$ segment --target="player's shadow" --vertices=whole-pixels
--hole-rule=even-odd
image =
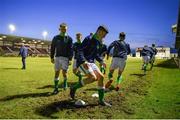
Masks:
[[[39,89],[43,89],[50,88],[54,88],[54,85],[46,85],[44,86],[36,88]],[[76,84],[76,82],[67,82],[68,86],[69,87],[70,87]],[[58,86],[58,88],[63,88],[63,83],[61,82]]]
[[[85,89],[85,91],[98,91],[98,89],[96,88],[87,88],[89,89]]]
[[[22,68],[2,68],[0,69],[7,70],[20,70]]]
[[[98,88],[87,88],[89,89],[85,89],[85,91],[98,91]],[[110,90],[105,92],[110,92],[110,91],[115,90],[115,88],[112,84],[109,88],[109,89]]]
[[[139,74],[133,73],[135,74],[130,74],[130,76],[134,76],[141,77],[145,76],[145,74]]]
[[[54,85],[46,85],[44,86],[36,88],[39,89],[43,89],[50,88],[54,88]]]
[[[42,97],[47,97],[51,95],[51,93],[47,92],[43,93],[32,93],[22,94],[9,96],[2,98],[0,98],[0,102],[3,101],[7,101],[20,98],[26,98],[33,97],[31,98]]]
[[[153,66],[156,67],[160,67],[165,68],[176,69],[177,68],[176,64],[173,59],[169,59],[169,60],[164,61]]]
[[[75,105],[75,101],[69,100],[64,100],[62,101],[54,102],[38,108],[35,110],[35,113],[42,116],[49,118],[55,119],[55,118],[57,119],[58,117],[53,116],[53,114],[64,110],[67,109],[71,109],[71,112],[77,111],[79,108],[84,109],[88,109],[86,108],[91,107],[98,106],[97,102],[96,104],[89,104],[82,106],[77,106]]]

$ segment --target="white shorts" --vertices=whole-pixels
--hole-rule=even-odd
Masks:
[[[142,56],[144,64],[145,63],[149,63],[150,61],[150,56]]]
[[[66,57],[55,57],[55,65],[54,63],[55,67],[54,65],[55,71],[58,71],[62,69],[67,71],[68,69],[69,63],[69,59]]]
[[[82,63],[78,68],[81,73],[87,74],[91,73],[96,70],[97,71],[99,71],[99,69],[96,65],[95,63],[87,63],[87,67],[84,67],[84,65]]]
[[[110,69],[115,69],[119,68],[119,70],[123,71],[125,67],[126,63],[126,59],[125,58],[113,57],[111,64]]]
[[[73,65],[73,69],[77,69],[77,62],[76,64],[77,60],[75,59],[74,58]]]

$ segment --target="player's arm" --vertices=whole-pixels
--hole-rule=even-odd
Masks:
[[[131,45],[127,44],[127,45],[128,54],[127,52],[128,56],[131,52],[130,46]]]
[[[115,45],[115,41],[113,42],[112,42],[109,46],[107,50],[107,59],[108,61],[110,51],[114,46]]]
[[[70,38],[69,42],[69,46],[68,50],[69,48],[68,54],[70,63],[68,64],[71,64],[71,62],[73,55],[73,45],[72,40],[73,42],[72,38]]]
[[[51,59],[51,62],[54,63],[54,59],[55,49],[55,44],[56,38],[54,37],[51,44],[51,51],[50,55]]]
[[[74,52],[75,50],[76,52],[76,44],[74,43],[72,48]]]
[[[81,47],[81,49],[86,49],[88,46],[89,40],[87,36],[82,42]]]
[[[152,49],[149,50],[150,54],[150,58],[152,58],[154,53]]]
[[[107,46],[105,44],[104,48],[103,52],[104,51],[102,54],[104,57],[107,53]]]
[[[103,65],[104,68],[106,68],[106,65],[103,60],[100,56],[99,53],[97,53],[95,59],[101,64],[99,65]]]

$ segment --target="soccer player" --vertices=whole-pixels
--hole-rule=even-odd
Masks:
[[[64,91],[67,87],[67,73],[68,67],[71,63],[71,62],[73,55],[73,51],[72,46],[73,46],[72,42],[72,38],[67,34],[67,24],[65,23],[61,23],[60,26],[59,31],[60,29],[60,34],[55,36],[52,41],[51,46],[51,51],[50,58],[51,56],[51,61],[54,65],[55,70],[54,83],[55,84],[53,93],[56,94],[58,93],[58,86],[60,70],[62,70],[62,74],[64,79],[64,84],[63,82]]]
[[[141,57],[142,55],[143,61],[142,70],[144,70],[144,74],[146,74],[146,72],[148,64],[150,61],[151,56],[153,56],[153,52],[151,48],[146,45],[145,45],[142,50],[141,53]]]
[[[78,70],[76,62],[77,62],[78,57],[77,53],[80,48],[81,48],[82,40],[82,34],[81,33],[77,33],[76,36],[77,41],[73,44],[74,57],[73,66],[73,72],[79,79],[80,82],[82,80],[82,76],[80,71]]]
[[[107,51],[107,47],[103,42],[102,40],[100,47],[100,52],[99,52],[101,59],[105,60],[103,59],[105,58]],[[104,74],[106,74],[106,70],[101,64],[100,66],[100,71]]]
[[[22,59],[22,69],[26,69],[26,58],[28,54],[28,50],[25,46],[23,42],[22,45],[20,49],[19,55],[21,55]]]
[[[104,92],[105,92],[103,80],[104,78],[103,74],[101,72],[94,62],[95,59],[101,64],[105,67],[106,65],[100,57],[99,54],[99,49],[101,42],[101,40],[105,37],[108,32],[108,29],[104,26],[99,26],[95,34],[93,35],[88,36],[83,40],[81,48],[78,52],[77,66],[79,70],[85,74],[87,76],[84,78],[79,82],[70,88],[70,95],[73,100],[75,98],[75,94],[77,90],[78,89],[82,87],[95,81],[98,81],[98,88],[99,100],[99,104],[105,106],[111,106],[110,104],[104,101]]]
[[[154,62],[155,62],[155,55],[157,54],[157,50],[154,43],[153,45],[152,43],[152,47],[150,47],[153,52],[153,53],[150,59],[151,68],[150,69],[152,70]]]
[[[105,87],[108,88],[109,88],[113,81],[113,76],[114,70],[118,69],[118,75],[116,83],[116,87],[115,89],[117,92],[120,88],[120,84],[122,80],[122,74],[126,65],[127,55],[129,55],[131,51],[130,49],[130,45],[129,44],[125,42],[125,38],[126,36],[124,32],[121,32],[119,35],[119,40],[117,40],[111,43],[109,47],[108,48],[107,55],[107,59],[109,58],[109,54],[111,49],[112,48],[114,47],[113,53],[113,57],[110,68],[108,76],[109,81],[106,83]]]

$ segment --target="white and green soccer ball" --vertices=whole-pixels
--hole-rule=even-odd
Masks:
[[[76,106],[85,106],[86,105],[85,101],[79,99],[79,101],[78,99],[75,103]]]
[[[93,99],[94,98],[98,98],[99,97],[98,93],[93,93],[95,94],[92,94]]]

